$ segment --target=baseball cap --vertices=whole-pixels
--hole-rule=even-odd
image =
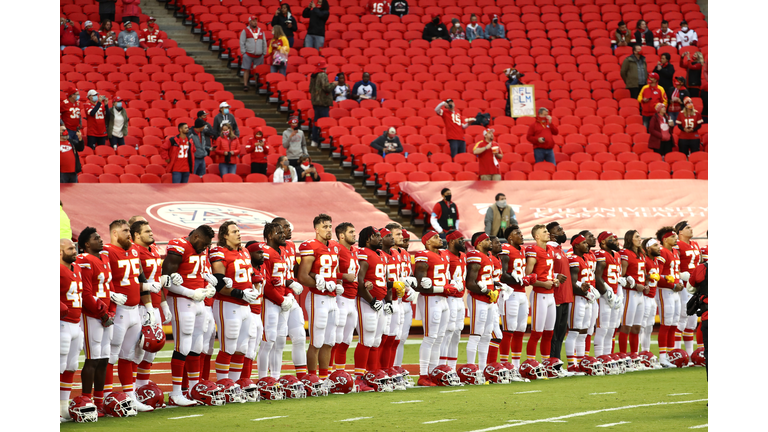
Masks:
[[[298,117],[294,116],[292,117],[290,117],[288,123],[291,124],[298,124]]]
[[[327,67],[327,63],[325,61],[321,61],[317,63],[317,68],[322,69],[326,69]]]
[[[403,238],[404,240],[408,240],[410,239],[410,235],[407,230],[403,229],[402,232]]]
[[[87,21],[85,21],[83,25],[84,28],[90,27],[92,26],[92,22],[89,20]]]
[[[92,89],[93,90],[89,90],[87,94],[88,97],[95,95],[98,95],[98,92],[97,91]]]
[[[658,81],[659,79],[659,75],[657,73],[653,72],[649,74],[649,79],[653,78],[654,79]]]
[[[387,133],[391,135],[395,135],[396,133],[396,129],[394,127],[390,127],[387,132]]]
[[[207,116],[207,115],[206,111],[202,110],[201,110],[197,112],[197,117],[200,117]]]
[[[66,94],[67,97],[69,97],[73,95],[74,94],[78,93],[78,90],[75,88],[70,88]]]
[[[437,13],[432,13],[431,15],[431,19],[434,20],[435,18],[439,18],[441,16]]]
[[[130,21],[126,21],[123,23],[124,27],[132,26],[132,22]]]
[[[220,108],[229,107],[231,106],[225,101],[223,102],[219,105]]]
[[[385,228],[382,228],[378,230],[381,237],[384,237],[392,233],[391,232],[391,231]]]
[[[255,16],[251,16],[248,18],[248,22],[255,20],[258,20],[258,17],[254,15]]]
[[[116,96],[118,97],[115,97],[114,102],[122,102],[123,100],[120,96]]]
[[[450,21],[454,24],[459,23],[459,22],[458,18],[454,18]]]
[[[155,18],[150,16],[147,20],[148,21],[153,21],[157,20]]]

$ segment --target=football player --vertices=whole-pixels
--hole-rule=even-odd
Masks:
[[[182,406],[194,406],[198,404],[182,393],[182,384],[185,367],[190,389],[198,382],[200,370],[199,356],[204,346],[203,342],[204,328],[206,318],[203,300],[212,297],[217,292],[203,276],[207,260],[207,251],[215,234],[211,226],[201,225],[188,236],[171,240],[167,247],[167,254],[162,265],[162,277],[172,282],[168,286],[168,301],[173,315],[172,328],[175,346],[171,362],[172,390],[169,396],[169,405]]]
[[[445,234],[448,247],[444,254],[448,258],[449,264],[448,276],[457,290],[458,295],[447,297],[449,309],[449,323],[441,347],[440,356],[441,364],[447,364],[451,369],[456,370],[458,355],[458,349],[462,331],[464,327],[464,321],[466,310],[463,296],[466,277],[466,251],[465,240],[461,232],[456,229]]]
[[[209,256],[213,273],[219,282],[216,286],[217,292],[214,298],[213,308],[220,347],[216,360],[216,381],[229,378],[235,382],[240,379],[249,340],[251,313],[249,305],[255,303],[259,296],[253,289],[251,259],[249,252],[242,245],[239,227],[232,221],[226,221],[219,228],[217,246],[210,248]]]
[[[78,358],[83,338],[79,325],[83,300],[83,286],[80,266],[75,263],[77,256],[77,249],[71,239],[60,239],[60,359],[60,415],[62,421],[70,420],[69,409],[69,398],[74,378],[78,365]]]
[[[621,324],[619,338],[619,353],[626,353],[628,339],[631,353],[638,354],[639,342],[639,334],[644,323],[645,303],[646,279],[646,259],[644,250],[641,246],[642,239],[636,230],[630,230],[625,233],[624,240],[624,249],[620,250],[621,268],[621,276],[625,278],[626,283],[625,290],[624,309],[621,319]]]
[[[537,346],[541,338],[540,352],[542,360],[548,359],[551,351],[551,344],[555,322],[556,308],[554,297],[554,288],[560,283],[554,274],[554,252],[551,246],[546,245],[550,237],[549,233],[544,225],[538,224],[532,228],[532,235],[536,244],[526,247],[526,275],[537,274],[537,280],[533,285],[530,302],[532,310],[531,325],[531,333],[526,348],[527,358],[535,359]]]
[[[597,263],[595,272],[596,287],[602,296],[598,299],[599,308],[595,333],[595,357],[605,354],[611,354],[613,334],[621,314],[620,308],[623,300],[619,294],[619,280],[621,268],[619,252],[620,248],[616,236],[606,230],[597,235],[600,248],[595,254]]]
[[[490,236],[491,244],[488,254],[494,268],[493,275],[494,286],[499,290],[499,297],[505,297],[511,294],[512,288],[505,283],[501,282],[502,270],[502,265],[499,258],[502,251],[502,246],[497,236]],[[491,314],[490,319],[492,323],[492,338],[490,341],[486,364],[497,362],[498,358],[499,346],[503,336],[499,322],[500,316],[498,301],[491,303]]]
[[[574,300],[573,296],[572,283],[570,276],[570,268],[567,255],[562,246],[567,240],[567,236],[563,228],[555,220],[545,225],[550,236],[550,240],[547,244],[553,248],[554,256],[554,268],[555,276],[558,280],[559,284],[554,290],[556,310],[555,326],[551,345],[552,345],[550,353],[552,357],[560,359],[562,347],[568,325],[568,312],[569,306]],[[562,364],[558,363],[554,369],[561,369]],[[564,375],[569,375],[566,370]]]
[[[344,370],[346,366],[347,352],[351,343],[358,316],[356,304],[358,285],[357,279],[359,266],[358,257],[358,248],[355,244],[355,228],[350,222],[343,222],[334,229],[340,245],[338,256],[339,262],[339,269],[342,273],[354,275],[354,281],[342,280],[344,291],[341,296],[336,297],[338,310],[334,357],[334,369],[339,370]]]
[[[644,314],[644,321],[640,336],[640,352],[650,350],[651,337],[653,330],[657,308],[656,299],[657,288],[661,264],[658,258],[661,253],[661,245],[655,238],[649,238],[643,241],[642,246],[645,252],[646,263],[647,285],[648,290],[644,292],[644,299],[645,305]]]
[[[667,352],[674,349],[674,335],[680,315],[682,306],[679,293],[683,288],[680,277],[680,258],[678,252],[674,247],[678,241],[673,227],[667,226],[656,231],[656,239],[662,244],[661,253],[658,259],[661,263],[660,270],[659,290],[657,298],[658,302],[659,317],[661,322],[658,338],[659,348],[659,364],[663,367],[674,367],[668,360]]]
[[[401,328],[400,339],[397,348],[394,363],[395,367],[402,367],[402,362],[405,342],[407,341],[412,323],[413,315],[413,304],[417,301],[418,293],[411,295],[412,301],[403,303],[403,323]],[[409,243],[410,239],[410,235],[407,230],[402,230],[402,243],[398,245],[402,257],[401,266],[401,280],[413,277],[413,264],[410,252],[408,252]],[[411,385],[411,380],[407,382]]]
[[[216,327],[213,311],[213,296],[209,297],[204,298],[202,310],[204,314],[203,335],[203,347],[197,359],[201,379],[209,380],[211,369],[211,361],[215,347]],[[208,287],[214,288],[220,284],[212,272],[209,254],[210,250],[204,256],[202,262],[203,271],[202,276],[208,283]],[[182,387],[187,388],[188,381],[183,381]],[[188,357],[187,361],[195,361],[195,357]],[[189,375],[184,378],[188,379]],[[189,386],[190,390],[193,387]]]
[[[592,306],[597,297],[593,279],[594,275],[586,256],[589,251],[589,243],[583,235],[578,234],[571,239],[572,253],[568,258],[571,277],[573,282],[572,289],[574,300],[569,306],[568,317],[568,325],[570,330],[565,341],[568,364],[568,372],[575,373],[581,372],[579,365],[585,354],[585,343],[589,326],[591,322]]]
[[[510,361],[517,368],[519,368],[529,309],[529,305],[523,282],[525,275],[525,251],[523,247],[523,234],[517,225],[508,226],[504,233],[508,243],[502,245],[502,251],[499,256],[502,266],[502,274],[508,275],[517,282],[509,284],[513,290],[500,305],[500,313],[502,320],[502,341],[500,345],[501,361]]]
[[[85,359],[81,373],[82,389],[83,396],[93,399],[96,406],[101,410],[103,406],[103,395],[108,361],[110,353],[110,344],[116,304],[110,301],[110,295],[124,296],[116,293],[111,294],[111,282],[112,278],[108,254],[103,251],[104,242],[94,227],[87,227],[81,231],[78,240],[78,246],[82,253],[78,255],[76,262],[81,269],[83,286],[83,296],[82,312],[84,316],[80,323],[84,336]],[[110,392],[112,380],[110,376]]]
[[[442,294],[445,290],[449,279],[448,271],[449,262],[438,250],[443,245],[438,233],[430,230],[421,238],[426,250],[418,252],[415,256],[415,271],[416,285],[414,289],[421,294],[417,301],[417,317],[423,321],[424,335],[419,351],[419,362],[420,376],[417,384],[421,386],[435,386],[430,377],[430,371],[439,364],[440,348],[446,331],[450,313],[446,299]]]
[[[263,332],[263,328],[261,315],[262,311],[262,300],[264,281],[264,254],[261,245],[255,241],[249,241],[246,246],[251,258],[252,276],[253,288],[257,293],[259,297],[256,302],[249,305],[251,316],[251,322],[249,330],[249,341],[241,377],[251,379],[253,366],[253,362],[256,358],[262,338]]]
[[[322,381],[328,379],[332,348],[335,344],[337,308],[335,296],[343,294],[344,288],[340,281],[340,274],[338,270],[338,247],[330,244],[333,227],[331,217],[325,214],[320,214],[314,218],[313,223],[317,238],[302,243],[299,249],[301,260],[298,273],[299,283],[309,288],[310,292],[305,299],[305,307],[309,321],[309,331],[311,343],[307,351],[307,369],[313,373],[319,368],[318,378]]]
[[[492,243],[488,235],[483,232],[473,234],[472,241],[475,250],[468,252],[466,259],[467,264],[466,287],[470,294],[471,299],[468,299],[468,308],[470,323],[470,335],[466,350],[467,354],[467,364],[478,364],[479,370],[484,370],[486,364],[493,325],[492,305],[499,297],[493,281],[494,267],[489,254]],[[476,354],[479,358],[479,363],[476,359]]]
[[[675,230],[678,236],[677,248],[680,256],[680,271],[682,276],[685,273],[690,274],[701,262],[702,251],[699,245],[696,241],[692,240],[693,234],[692,228],[686,221],[682,221],[675,226]],[[681,344],[680,339],[680,333],[685,347],[685,351],[691,356],[694,350],[694,335],[697,325],[697,317],[695,314],[691,316],[687,315],[687,302],[691,298],[691,294],[687,290],[683,290],[678,293],[681,298],[681,313],[675,337],[675,348],[680,348]]]
[[[587,252],[584,253],[583,258],[591,269],[591,276],[590,285],[596,288],[596,280],[595,276],[596,264],[596,258],[595,254],[592,250],[597,244],[596,237],[588,230],[583,230],[578,234],[583,236],[586,240],[587,246]],[[592,311],[585,341],[585,352],[588,353],[591,351],[591,340],[594,333],[599,313],[599,302],[596,301],[592,303]],[[599,289],[597,294],[600,294]]]
[[[386,370],[393,366],[393,363],[399,341],[402,315],[402,300],[398,295],[397,290],[393,289],[390,292],[391,299],[389,304],[393,314],[386,317],[387,324],[383,330],[382,341],[379,350],[380,366]],[[389,283],[393,283],[399,281],[400,277],[400,269],[401,257],[395,245],[402,242],[402,228],[397,224],[389,224],[387,227],[380,229],[379,232],[382,238],[380,255],[386,257],[386,278]]]

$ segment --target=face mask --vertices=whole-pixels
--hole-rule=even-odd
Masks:
[[[97,96],[92,96],[90,99],[94,104],[97,100],[98,99]]]
[[[67,137],[68,139],[68,135],[69,135],[67,131],[65,129],[65,131],[61,133],[61,137],[66,139]]]
[[[505,208],[507,204],[506,200],[500,200],[496,202],[496,203],[499,208]]]
[[[460,23],[455,23],[455,27],[458,28],[460,28]]]
[[[229,110],[228,108],[224,108],[223,110],[223,114],[229,114]]]
[[[310,165],[309,162],[304,162],[306,163],[300,165],[305,169],[305,170],[309,168]]]
[[[556,242],[560,244],[562,244],[566,242],[567,238],[565,233],[555,237]]]
[[[439,18],[436,18],[432,20],[432,23],[436,25],[439,24],[440,21]]]
[[[298,128],[298,125],[296,124],[291,124],[290,127],[295,130],[296,129]]]
[[[230,132],[231,131],[224,131],[223,134],[225,136],[229,136]]]
[[[117,109],[121,109],[122,107],[122,102],[117,102],[115,105],[115,106]]]
[[[682,31],[685,32],[689,31],[688,30],[688,28],[689,27],[686,26],[682,27]]]
[[[154,27],[154,23],[150,22],[147,23],[147,24],[149,28],[153,28]]]
[[[77,94],[76,95],[75,101],[79,101],[80,100],[80,96],[81,95]]]
[[[449,194],[444,197],[447,202],[450,202],[452,200],[452,196],[453,195]]]

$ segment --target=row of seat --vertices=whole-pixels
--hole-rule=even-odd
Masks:
[[[172,183],[172,175],[168,173],[161,175],[148,173],[140,175],[132,174],[125,174],[119,175],[107,173],[98,175],[87,173],[82,173],[78,175],[78,183]],[[189,175],[189,183],[219,183],[223,182],[230,183],[266,183],[271,182],[269,177],[258,173],[248,174],[244,180],[241,176],[234,174],[225,174],[223,177],[217,174],[208,173],[201,176],[193,174]],[[320,176],[320,181],[332,182],[336,181],[336,177],[332,174],[323,172]]]
[[[168,57],[172,59],[176,57],[186,55],[186,51],[182,48],[178,47],[176,41],[168,40],[168,44],[164,40],[163,47],[151,47],[146,49],[139,47],[130,47],[124,49],[116,46],[106,47],[87,47],[83,48],[77,47],[65,47],[61,52],[62,55],[73,55],[82,59],[87,56],[106,57],[112,56],[135,57],[133,56],[150,58],[155,57]],[[160,32],[160,38],[164,39],[168,37],[164,32]]]

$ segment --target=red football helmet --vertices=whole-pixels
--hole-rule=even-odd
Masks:
[[[312,374],[306,374],[300,381],[304,387],[306,395],[318,397],[319,396],[326,396],[330,393],[328,387],[323,384],[316,375]]]
[[[219,380],[216,384],[220,385],[220,391],[224,394],[225,402],[228,403],[245,403],[246,401],[242,390],[239,384],[228,378]]]
[[[605,375],[615,375],[619,374],[618,366],[613,358],[610,354],[604,354],[597,357],[598,361],[602,362],[603,366],[603,371]]]
[[[484,384],[485,378],[483,374],[479,369],[477,365],[473,364],[466,364],[458,366],[457,373],[459,377],[461,383],[467,384],[480,385]]]
[[[517,369],[511,362],[507,361],[501,361],[500,364],[508,371],[510,378],[512,382],[529,382],[531,381],[522,377]]]
[[[446,365],[439,365],[430,372],[430,377],[433,383],[434,383],[438,386],[457,386],[461,385],[461,381],[455,371]]]
[[[406,390],[406,384],[404,379],[400,372],[395,368],[393,367],[386,370],[385,371],[388,375],[390,377],[390,381],[395,391],[396,390]]]
[[[492,362],[494,363],[487,364],[483,372],[485,380],[491,383],[500,384],[507,384],[511,382],[510,374],[508,370],[501,364],[497,362]]]
[[[705,349],[704,347],[700,347],[695,350],[692,354],[690,360],[697,366],[702,366],[702,367],[706,366],[706,358],[704,354]]]
[[[410,376],[410,372],[401,366],[395,366],[394,368],[401,376],[407,388],[408,387],[413,387],[414,385],[412,377]]]
[[[164,346],[166,341],[166,337],[161,324],[158,323],[153,326],[147,325],[142,326],[140,344],[143,350],[154,353],[160,351]]]
[[[329,379],[331,383],[330,392],[334,394],[347,394],[351,392],[357,392],[357,387],[354,383],[354,380],[350,374],[345,371],[341,370],[337,370],[330,375]]]
[[[560,378],[565,377],[565,373],[562,369],[563,363],[559,358],[549,358],[545,359],[541,362],[541,366],[544,368],[547,378]],[[555,367],[560,364],[560,368]]]
[[[588,375],[595,376],[600,376],[604,375],[604,371],[603,364],[596,358],[591,356],[585,355],[580,362],[579,366],[582,371]]]
[[[305,398],[307,394],[302,383],[293,375],[285,375],[279,378],[278,382],[282,388],[286,399],[297,398]]]
[[[629,356],[630,361],[634,370],[638,371],[643,369],[643,365],[641,364],[640,357],[638,354],[634,353],[630,353]]]
[[[389,376],[382,370],[379,370],[374,372],[368,371],[363,377],[364,382],[373,389],[377,392],[388,392],[393,391],[393,386],[391,385]]]
[[[71,419],[77,422],[96,422],[98,418],[97,408],[90,398],[81,395],[74,398],[69,404],[68,411]]]
[[[261,378],[256,384],[260,396],[260,400],[281,400],[285,399],[284,393],[278,381],[268,375],[267,377]]]
[[[642,365],[649,369],[655,369],[659,367],[658,359],[652,352],[648,351],[643,351],[639,353],[640,361]]]
[[[686,351],[679,349],[674,349],[668,353],[669,362],[679,368],[682,368],[687,366],[689,362],[689,357]]]
[[[608,355],[614,360],[615,367],[617,371],[617,373],[622,374],[626,373],[626,369],[625,362],[618,353],[613,353]]]
[[[258,402],[259,398],[259,393],[256,385],[251,379],[247,378],[242,378],[238,380],[237,379],[236,384],[240,386],[242,393],[246,402]]]
[[[520,375],[524,378],[531,380],[540,379],[546,378],[546,373],[544,369],[541,364],[537,361],[533,359],[529,359],[521,363],[519,370]]]
[[[113,392],[104,398],[103,404],[104,413],[112,417],[122,417],[137,416],[137,411],[133,403],[133,402],[127,394],[123,392]]]
[[[149,383],[139,388],[136,392],[136,394],[138,401],[154,408],[165,408],[164,397],[164,392],[153,382],[149,380]]]
[[[208,406],[219,406],[224,405],[225,401],[224,395],[220,390],[218,385],[208,380],[200,380],[189,392],[190,399],[200,402]]]

